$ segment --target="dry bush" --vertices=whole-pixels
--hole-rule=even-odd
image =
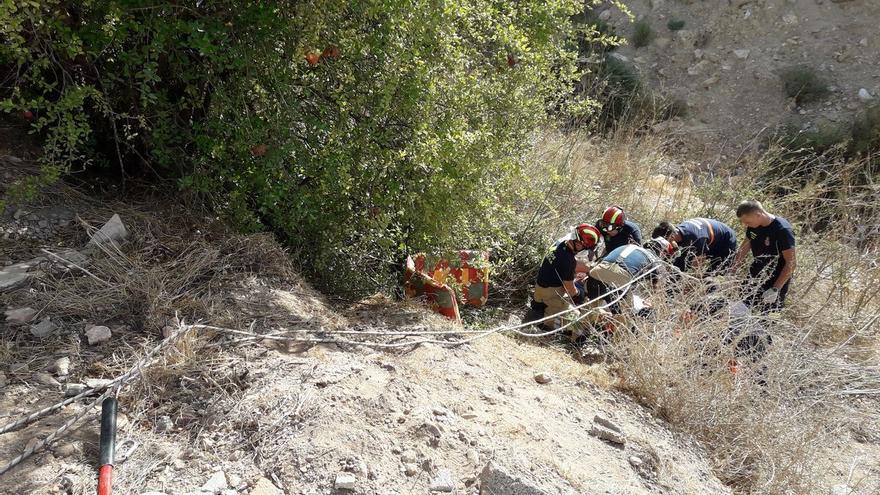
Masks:
[[[654,294],[656,318],[636,321],[631,330],[620,332],[610,350],[618,364],[615,368],[624,389],[681,429],[697,435],[710,454],[720,477],[745,493],[826,493],[823,477],[837,444],[849,442],[850,432],[871,438],[878,433],[877,398],[880,394],[880,324],[880,270],[877,263],[879,204],[876,185],[859,179],[872,162],[849,163],[841,174],[815,175],[806,185],[790,176],[767,182],[761,172],[775,157],[768,155],[739,157],[739,162],[702,167],[669,156],[678,143],[672,138],[622,129],[612,139],[598,140],[583,134],[545,133],[530,163],[533,181],[543,187],[544,195],[521,206],[526,232],[542,237],[545,248],[572,224],[594,221],[607,204],[620,204],[648,235],[659,220],[680,221],[697,216],[717,218],[741,230],[733,211],[738,200],[758,198],[774,212],[791,219],[797,228],[799,264],[786,310],[775,320],[750,322],[766,326],[774,341],[759,363],[743,360],[735,377],[729,370],[728,359],[734,356],[734,347],[723,340],[730,321],[727,315],[702,314],[686,324],[680,318],[696,302],[718,297],[728,303],[740,300],[741,279],[728,278],[710,295],[705,284],[690,281],[677,292]],[[747,171],[738,175],[722,173],[738,167]]]

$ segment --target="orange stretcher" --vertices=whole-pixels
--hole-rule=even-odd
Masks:
[[[451,262],[445,259],[439,259],[430,270],[426,269],[429,265],[427,256],[423,253],[408,257],[406,261],[405,280],[405,294],[408,299],[422,299],[435,311],[455,321],[460,321],[460,314],[458,309],[459,299],[461,303],[476,306],[483,306],[488,300],[489,274],[488,253],[480,251],[464,250],[459,252],[459,259]]]

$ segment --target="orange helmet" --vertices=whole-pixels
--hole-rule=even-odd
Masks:
[[[576,227],[577,239],[589,248],[595,247],[600,239],[601,235],[600,231],[594,226],[587,223],[582,223]]]
[[[615,226],[615,228],[623,226],[626,219],[626,216],[623,210],[617,206],[610,206],[604,210],[602,217],[599,225],[608,226],[602,230],[607,230],[607,227]]]

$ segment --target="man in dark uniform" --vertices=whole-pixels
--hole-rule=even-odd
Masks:
[[[575,284],[576,273],[579,265],[576,254],[581,251],[595,247],[601,235],[594,226],[585,223],[577,226],[572,233],[558,241],[553,251],[544,258],[538,272],[531,307],[524,321],[532,321],[568,310],[572,303],[577,304],[583,303],[584,291],[583,287]],[[555,328],[559,325],[558,318],[543,323],[548,327]]]
[[[745,291],[744,302],[754,310],[765,313],[781,309],[783,305],[789,289],[791,279],[796,267],[795,237],[792,225],[786,219],[768,213],[758,201],[751,200],[740,203],[736,210],[737,217],[746,228],[746,236],[735,257],[734,267],[739,266],[751,250],[753,257],[749,272],[749,283]]]
[[[633,244],[641,246],[642,242],[640,227],[634,222],[627,220],[625,212],[619,206],[610,206],[605,209],[601,218],[597,221],[595,225],[602,234],[605,247],[604,252],[605,254],[609,253],[622,246]]]
[[[652,233],[652,238],[661,237],[677,244],[679,248],[679,253],[673,263],[680,270],[685,271],[703,265],[705,259],[709,263],[705,268],[708,273],[713,274],[729,269],[733,262],[736,251],[737,244],[735,231],[727,225],[715,219],[695,218],[686,221],[677,226],[664,221],[657,226]]]

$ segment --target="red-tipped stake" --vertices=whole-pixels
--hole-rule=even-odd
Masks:
[[[112,472],[115,452],[116,428],[117,402],[115,398],[109,397],[103,401],[102,408],[100,438],[100,451],[98,489],[97,490],[98,495],[111,495]]]

